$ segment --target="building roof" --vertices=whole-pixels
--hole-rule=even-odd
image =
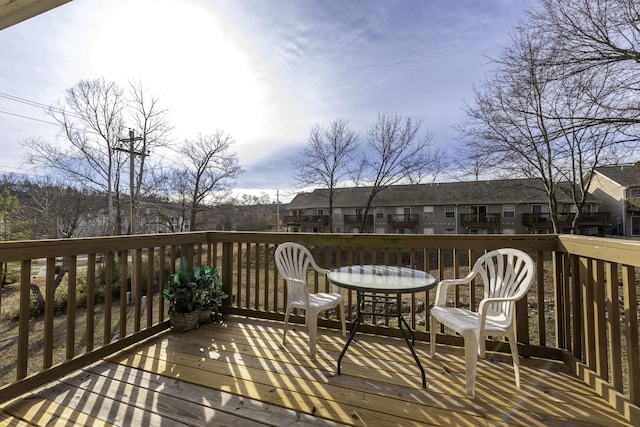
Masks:
[[[629,187],[640,186],[640,161],[633,163],[608,166],[603,166],[595,168],[596,172],[608,178],[624,187]]]
[[[391,186],[379,193],[374,200],[371,207],[382,206],[412,206],[465,204],[466,205],[511,204],[535,203],[546,204],[548,200],[541,181],[537,179],[512,179],[508,180],[476,181]],[[366,206],[371,187],[349,187],[335,189],[334,207],[340,208],[359,207]],[[290,203],[287,209],[303,209],[328,207],[328,189],[317,189],[309,193],[299,193]],[[562,185],[558,197],[559,203],[570,203],[571,199],[568,191],[568,185]]]

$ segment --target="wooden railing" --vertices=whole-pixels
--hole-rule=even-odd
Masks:
[[[275,247],[283,241],[297,241],[309,247],[320,265],[327,268],[356,264],[404,265],[430,272],[438,279],[463,277],[482,252],[501,247],[516,247],[534,256],[537,268],[535,286],[517,306],[517,334],[522,356],[563,360],[621,411],[636,413],[640,395],[640,380],[636,267],[640,266],[640,242],[572,236],[540,235],[418,235],[220,232],[195,232],[191,233],[0,243],[0,262],[18,270],[18,283],[6,286],[0,303],[4,348],[0,358],[17,361],[15,369],[0,388],[0,403],[150,336],[168,330],[166,306],[160,296],[162,287],[180,255],[185,255],[193,265],[208,264],[220,269],[229,299],[225,301],[224,313],[282,320],[286,302],[283,281],[277,272],[273,258]],[[429,308],[435,296],[433,290],[407,296],[400,307],[419,340],[428,340]],[[376,334],[399,335],[398,327],[385,316],[372,316],[362,328]],[[482,297],[480,288],[474,286],[451,295],[452,304],[475,307]],[[32,284],[41,287],[45,313],[32,315]],[[444,344],[463,345],[461,337],[443,331],[435,339]],[[329,290],[329,284],[324,277],[313,275],[309,280],[315,291]],[[355,295],[344,290],[350,321],[354,314]],[[319,324],[339,329],[339,322],[335,315],[319,319]],[[55,291],[68,294],[66,309],[57,308]],[[504,341],[488,341],[487,349],[509,351]],[[68,271],[56,290],[56,280],[61,268]],[[17,294],[16,304],[7,295],[9,289]],[[304,322],[304,317],[296,315],[290,321]]]

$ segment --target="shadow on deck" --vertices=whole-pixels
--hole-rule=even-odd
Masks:
[[[402,339],[358,334],[342,362],[342,375],[336,375],[336,362],[344,341],[338,331],[320,329],[317,360],[308,360],[308,337],[300,325],[293,326],[285,349],[281,347],[282,323],[231,316],[223,323],[206,325],[185,333],[165,333],[48,385],[5,405],[0,413],[0,425],[136,425],[171,426],[236,425],[240,426],[333,425],[458,425],[479,426],[512,425],[527,426],[550,425],[631,425],[588,387],[577,379],[562,362],[530,358],[521,360],[522,390],[515,387],[510,354],[488,354],[488,359],[479,361],[475,400],[467,399],[464,390],[464,349],[441,346],[435,359],[428,357],[428,343],[416,342],[416,349],[427,375],[428,389],[422,389],[419,372]]]

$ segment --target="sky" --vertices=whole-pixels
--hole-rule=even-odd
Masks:
[[[83,79],[103,78],[126,87],[130,81],[139,79],[169,112],[168,119],[173,126],[172,139],[176,143],[221,129],[235,139],[230,149],[237,153],[243,171],[236,184],[236,194],[267,194],[273,201],[290,199],[296,190],[290,161],[306,147],[310,128],[317,124],[324,126],[339,118],[348,120],[352,129],[363,136],[381,111],[423,119],[423,129],[433,133],[433,143],[446,148],[451,158],[462,143],[454,127],[465,120],[463,105],[473,101],[473,85],[479,85],[491,69],[490,58],[497,58],[510,41],[510,35],[534,0],[77,0],[0,31],[0,173],[40,173],[25,169],[26,152],[22,143],[29,137],[64,143],[44,108],[63,98],[66,90]],[[168,162],[174,154],[167,152],[156,154]]]

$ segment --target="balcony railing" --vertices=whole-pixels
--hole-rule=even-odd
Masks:
[[[419,214],[388,214],[388,225],[391,227],[417,227],[419,220]]]
[[[344,215],[344,222],[345,226],[358,226],[362,225],[363,215]],[[373,215],[366,215],[365,225],[369,225],[369,226],[373,224]]]
[[[282,320],[285,303],[284,284],[275,267],[273,256],[276,245],[287,240],[295,240],[309,247],[321,267],[329,268],[354,264],[404,265],[430,272],[438,279],[464,277],[475,260],[485,251],[501,247],[515,247],[526,251],[534,257],[537,267],[535,284],[525,299],[516,305],[517,335],[522,356],[561,360],[620,412],[638,421],[640,413],[640,372],[638,327],[637,268],[640,264],[640,242],[566,235],[446,235],[395,235],[300,233],[196,232],[190,233],[0,243],[0,261],[8,270],[17,270],[18,283],[7,285],[16,295],[15,307],[4,294],[0,304],[4,331],[17,330],[3,345],[3,358],[15,362],[11,376],[0,389],[0,402],[6,401],[168,328],[165,312],[167,308],[159,293],[181,254],[187,256],[191,264],[210,264],[221,270],[226,294],[231,295],[222,310],[227,313]],[[402,304],[406,320],[415,329],[417,340],[436,339],[440,344],[463,345],[462,337],[444,333],[429,337],[429,309],[435,296],[433,290],[406,297]],[[384,316],[372,316],[360,329],[373,334],[401,336],[400,331]],[[483,289],[472,286],[460,291],[451,301],[456,305],[476,307]],[[44,301],[44,314],[32,315],[32,284],[41,286]],[[315,274],[309,277],[312,291],[325,291],[331,288],[325,277]],[[348,321],[353,319],[356,296],[344,290]],[[500,340],[491,340],[486,343],[489,350],[499,351],[509,346]],[[320,318],[318,324],[339,329],[339,319]],[[68,302],[61,308],[53,303],[60,292],[68,294]],[[63,266],[69,266],[64,279],[55,289],[56,275]],[[79,310],[75,295],[85,296],[86,304]],[[296,314],[290,321],[304,323],[304,317]]]
[[[329,215],[302,215],[300,216],[285,216],[284,220],[287,225],[312,226],[324,226],[328,225],[329,221]]]
[[[585,226],[592,225],[604,226],[610,224],[610,212],[602,212],[594,213],[590,212],[580,213],[580,215],[576,224]],[[523,213],[523,225],[544,228],[552,228],[551,215],[550,213]],[[557,213],[556,216],[558,225],[561,227],[570,227],[576,215],[575,213]]]
[[[461,224],[466,227],[499,227],[501,223],[501,214],[497,213],[475,214],[471,213],[469,214],[460,214]]]

